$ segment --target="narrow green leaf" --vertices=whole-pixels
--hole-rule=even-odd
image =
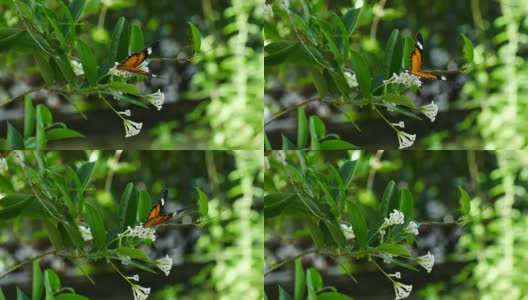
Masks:
[[[320,274],[316,269],[311,267],[307,270],[306,275],[306,281],[308,289],[315,292],[319,291],[323,286],[323,283],[322,278]]]
[[[33,134],[36,120],[35,115],[35,109],[32,103],[32,99],[30,95],[26,95],[24,99],[25,103],[24,116],[24,138],[28,138],[32,136]]]
[[[57,274],[53,271],[49,269],[46,269],[44,273],[44,284],[47,291],[52,293],[60,289],[61,284],[60,283],[60,279]]]
[[[40,300],[42,296],[43,290],[43,280],[42,271],[39,264],[39,260],[37,259],[33,261],[33,272],[32,293],[32,300]]]
[[[8,148],[11,150],[24,150],[25,148],[24,144],[24,140],[22,136],[14,126],[8,121],[7,122],[7,138]]]
[[[199,196],[198,203],[199,212],[201,217],[207,217],[208,215],[209,206],[208,208],[209,202],[207,196],[200,188],[196,187],[195,188]]]
[[[119,232],[123,232],[125,228],[125,222],[127,211],[128,206],[132,191],[134,187],[133,183],[128,183],[122,195],[121,200],[119,206]]]
[[[279,300],[291,300],[291,296],[280,286],[279,287]]]
[[[138,24],[134,23],[131,28],[130,43],[129,53],[137,52],[142,50],[144,46],[144,38],[143,33],[141,28]]]
[[[390,78],[392,75],[392,73],[398,73],[401,68],[402,45],[402,41],[399,35],[398,29],[394,29],[391,34],[385,50],[384,65],[383,64],[384,74],[385,78]]]
[[[459,203],[461,212],[464,214],[462,215],[468,216],[471,208],[470,197],[466,191],[460,186],[458,186],[458,188],[460,195]]]
[[[401,191],[400,202],[399,210],[404,214],[405,218],[405,220],[408,220],[412,218],[414,213],[414,201],[412,195],[409,190],[405,188]]]
[[[35,53],[34,56],[35,62],[43,78],[47,85],[52,85],[55,81],[55,73],[47,57],[45,58],[39,53]]]
[[[27,31],[22,29],[16,28],[5,28],[1,30],[0,31],[0,47],[3,49],[9,48],[14,45],[15,45],[16,41],[23,36],[26,32]]]
[[[406,106],[407,107],[414,108],[416,107],[412,100],[409,98],[403,95],[393,94],[384,94],[383,97],[385,102],[392,103],[398,105]]]
[[[125,257],[127,256],[133,258],[141,260],[148,261],[150,260],[148,256],[143,250],[134,248],[126,247],[121,247],[117,249],[116,250],[116,254],[117,252],[120,256]]]
[[[308,122],[304,109],[305,108],[301,106],[299,107],[298,108],[298,122],[297,131],[298,129],[297,136],[297,147],[298,149],[302,149],[307,145],[308,139]]]
[[[408,70],[410,67],[410,57],[411,53],[414,49],[414,44],[415,44],[414,40],[410,37],[406,37],[404,40],[404,43],[403,56],[400,58],[404,60],[403,61],[404,69]]]
[[[54,296],[54,300],[89,300],[91,299],[84,296],[72,293],[66,293],[64,294],[60,294],[56,296]]]
[[[149,212],[152,206],[152,202],[150,196],[147,192],[143,191],[139,192],[138,213],[138,220],[142,221],[147,219],[148,212]]]
[[[303,267],[300,259],[296,259],[295,262],[295,281],[294,296],[294,300],[300,300],[304,299],[305,289],[305,276]]]
[[[282,150],[292,150],[296,149],[296,147],[283,133],[282,135]]]
[[[354,145],[348,142],[341,140],[328,140],[321,142],[319,145],[319,149],[322,150],[345,150],[356,149],[358,148]]]
[[[350,297],[344,294],[343,294],[336,292],[324,292],[326,293],[318,294],[317,299],[318,300],[352,300],[354,299]]]
[[[310,116],[309,121],[309,129],[310,133],[311,141],[310,149],[314,150],[318,150],[319,148],[319,140],[325,136],[326,134],[326,129],[324,124],[320,118],[316,116]]]
[[[94,55],[90,47],[81,40],[79,38],[77,41],[77,45],[79,49],[80,58],[85,75],[89,83],[92,85],[96,82],[97,78],[97,63]]]
[[[193,43],[194,51],[194,53],[198,53],[200,51],[201,47],[201,34],[199,30],[193,23],[189,22],[188,23],[188,24],[191,30]]]
[[[70,11],[74,22],[77,23],[81,15],[86,2],[86,0],[75,0],[71,1],[69,6],[68,7]]]
[[[329,88],[326,80],[324,76],[319,70],[318,68],[310,66],[307,66],[311,78],[318,92],[320,97],[323,98],[329,95]]]
[[[266,66],[271,66],[280,64],[286,61],[292,54],[297,52],[301,48],[300,43],[293,41],[279,41],[277,42],[273,42],[265,46],[265,50],[266,54],[264,61]]]
[[[109,58],[108,64],[111,66],[114,66],[114,64],[117,60],[117,55],[120,41],[124,26],[126,21],[124,17],[120,17],[115,27],[114,28],[112,35],[112,39]]]
[[[462,33],[459,34],[462,36],[464,42],[464,46],[463,51],[466,64],[472,64],[474,59],[474,49],[473,45],[471,41],[467,36]]]
[[[356,75],[357,80],[358,82],[359,88],[363,96],[368,96],[371,92],[371,77],[368,65],[363,57],[358,53],[352,50],[350,51],[351,57],[351,65],[352,69]]]
[[[46,219],[45,218],[44,223],[45,229],[47,233],[48,238],[49,238],[52,245],[55,250],[60,250],[64,248],[64,246],[61,235],[56,226],[50,221]]]
[[[412,257],[409,251],[405,246],[397,244],[392,244],[384,243],[377,247],[377,250],[381,252],[390,254],[394,256],[408,257]]]
[[[61,73],[65,80],[69,83],[74,84],[76,80],[76,76],[73,70],[70,61],[64,56],[59,57],[61,58],[58,57],[54,59],[61,72]]]
[[[0,300],[6,300],[5,295],[3,293],[2,288],[0,288]]]
[[[348,33],[348,37],[352,37],[351,36],[355,29],[361,12],[361,8],[355,8],[347,11],[343,17],[343,23],[344,23]]]
[[[77,131],[66,128],[55,128],[53,129],[47,130],[45,134],[48,141],[49,140],[57,140],[73,138],[81,138],[85,136],[78,132]]]
[[[266,218],[271,218],[280,215],[283,210],[285,209],[288,204],[290,204],[290,200],[296,195],[292,193],[288,193],[276,192],[264,196],[264,214]]]
[[[362,211],[360,207],[353,203],[349,203],[349,214],[350,222],[353,228],[353,230],[359,245],[362,249],[367,247],[368,231],[366,220]]]
[[[142,96],[142,94],[139,90],[137,86],[132,84],[122,82],[114,81],[109,84],[110,89],[128,94],[130,94],[138,96]]]
[[[391,200],[394,194],[395,184],[396,183],[392,180],[391,180],[386,187],[382,197],[382,200],[380,208],[380,217],[385,218],[388,214],[389,209],[391,202]]]
[[[1,199],[0,202],[1,209],[0,210],[0,219],[5,220],[17,217],[20,214],[36,199],[32,195],[26,194],[9,194]]]
[[[28,296],[26,296],[22,290],[17,286],[16,288],[17,294],[17,300],[30,300]]]
[[[106,240],[106,231],[104,223],[101,215],[96,208],[91,205],[87,203],[84,206],[87,212],[87,221],[91,231],[96,246],[98,250],[104,249]]]

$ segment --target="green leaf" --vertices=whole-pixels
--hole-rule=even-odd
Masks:
[[[46,219],[45,218],[44,223],[45,229],[52,245],[55,250],[60,250],[64,248],[64,244],[60,233],[56,226],[50,221]]]
[[[24,99],[25,103],[24,116],[24,138],[28,138],[32,136],[34,131],[36,119],[35,118],[35,109],[32,103],[32,99],[30,95],[26,95]]]
[[[400,37],[399,38],[399,33],[398,29],[394,29],[391,34],[385,50],[384,65],[383,64],[384,74],[385,78],[390,78],[393,73],[398,73],[401,67],[402,45],[402,41]]]
[[[309,121],[309,129],[310,133],[311,141],[310,149],[315,150],[319,150],[319,140],[325,136],[326,134],[326,129],[324,124],[320,118],[316,116],[310,116]]]
[[[368,96],[371,92],[371,77],[368,65],[363,57],[358,53],[352,50],[350,51],[351,57],[351,67],[355,74],[358,82],[359,88],[363,96]]]
[[[311,78],[318,92],[320,97],[323,98],[329,95],[329,88],[326,80],[322,73],[318,70],[320,69],[311,66],[307,66]]]
[[[4,28],[0,30],[0,48],[4,49],[8,49],[12,46],[14,46],[18,39],[22,37],[26,32],[27,31],[22,29],[16,28]]]
[[[108,64],[111,66],[114,66],[114,64],[117,60],[118,49],[119,47],[121,36],[122,36],[125,25],[126,20],[124,17],[120,17],[113,31],[112,35],[112,39],[109,58]]]
[[[295,262],[295,277],[294,300],[301,300],[304,298],[305,290],[305,276],[303,267],[301,261],[301,259],[296,259]]]
[[[45,287],[48,292],[52,293],[60,289],[60,279],[57,274],[53,271],[49,269],[46,269],[44,273],[44,283]]]
[[[348,33],[348,38],[350,38],[356,27],[361,12],[361,8],[354,8],[356,9],[351,9],[347,11],[343,17],[343,23],[344,23]]]
[[[96,208],[91,205],[87,203],[83,206],[85,206],[88,216],[87,221],[91,231],[93,239],[98,250],[104,249],[106,240],[106,231],[104,223],[100,213],[98,212]]]
[[[95,164],[95,162],[86,162],[78,169],[77,174],[81,184],[81,191],[84,191],[88,185],[92,176],[94,170]]]
[[[131,29],[129,51],[130,53],[137,52],[142,50],[144,46],[144,38],[142,30],[140,26],[135,23],[133,23]]]
[[[20,214],[36,199],[32,195],[26,194],[10,194],[0,199],[0,207],[1,205],[0,214],[0,219],[5,220],[17,217]]]
[[[416,107],[412,100],[409,98],[403,95],[393,94],[387,94],[383,95],[384,101],[387,102],[412,108],[416,108]]]
[[[343,164],[339,169],[339,173],[343,183],[344,188],[347,189],[350,185],[352,182],[357,163],[357,159],[353,161],[348,161]]]
[[[77,44],[79,51],[81,61],[85,76],[90,84],[92,85],[96,83],[97,77],[97,63],[92,51],[90,47],[81,40],[77,39]]]
[[[146,220],[149,212],[152,206],[152,202],[150,196],[147,192],[143,191],[140,191],[139,193],[138,212],[137,216],[138,220]]]
[[[319,145],[319,150],[345,150],[356,149],[358,148],[354,145],[348,142],[341,140],[328,140],[321,142]]]
[[[320,293],[317,297],[317,300],[352,300],[354,299],[346,295],[336,292],[326,292],[321,294]]]
[[[73,70],[70,61],[64,56],[60,56],[62,57],[57,57],[54,59],[56,63],[59,68],[61,73],[65,80],[69,83],[74,84],[76,80],[76,76]]]
[[[411,270],[416,271],[418,272],[419,270],[415,268],[415,267],[404,262],[398,259],[387,257],[383,258],[389,261],[388,262],[402,267]]]
[[[360,207],[353,203],[349,203],[349,216],[350,222],[353,228],[353,230],[359,245],[362,248],[366,248],[368,239],[368,229],[365,217]]]
[[[460,186],[458,186],[458,188],[460,195],[459,203],[461,212],[465,215],[469,215],[471,207],[470,198],[470,197],[466,191]]]
[[[55,73],[47,57],[46,58],[40,53],[35,53],[33,57],[34,57],[37,66],[43,78],[47,85],[52,85],[55,81]]]
[[[422,120],[419,116],[400,107],[399,107],[392,104],[380,103],[378,105],[388,108],[388,109],[402,114],[409,117],[414,118],[412,119]]]
[[[145,108],[148,108],[148,106],[136,99],[127,95],[115,92],[104,92],[102,93],[108,94],[114,97],[134,105]]]
[[[470,39],[462,33],[460,33],[464,41],[464,46],[463,51],[466,64],[472,64],[474,59],[474,48],[472,43]]]
[[[76,248],[80,249],[84,247],[84,239],[83,239],[77,226],[75,224],[74,226],[70,225],[65,225],[64,228],[66,232],[70,238]]]
[[[33,261],[33,272],[32,293],[32,300],[40,300],[42,296],[43,290],[43,280],[42,271],[39,265],[39,260],[37,259]]]
[[[83,9],[85,5],[86,0],[74,0],[72,1],[71,1],[69,6],[68,7],[71,13],[74,23],[77,23],[82,13]]]
[[[0,300],[6,300],[5,295],[3,293],[2,288],[0,288]]]
[[[275,192],[264,196],[264,214],[266,218],[271,218],[280,215],[281,213],[291,201],[290,200],[296,195],[293,193],[289,193]]]
[[[280,286],[279,287],[279,300],[291,300],[291,296]]]
[[[129,257],[141,260],[148,261],[150,260],[148,256],[143,250],[134,248],[126,247],[121,247],[115,250],[116,253],[123,257]]]
[[[201,47],[201,34],[199,30],[193,23],[189,22],[188,23],[188,24],[191,30],[193,43],[194,51],[194,53],[198,53],[200,51]]]
[[[142,96],[142,94],[139,90],[136,85],[131,84],[122,82],[114,81],[110,82],[109,86],[111,90],[118,91],[128,94],[130,94],[138,96]]]
[[[119,232],[123,232],[127,224],[125,224],[126,219],[127,209],[129,205],[129,202],[131,197],[132,191],[134,187],[133,183],[128,183],[122,195],[121,200],[119,204]]]
[[[403,59],[403,64],[405,69],[408,70],[410,67],[410,58],[409,60],[412,51],[414,51],[415,42],[414,41],[411,37],[406,37],[404,40],[404,45],[403,54],[404,54],[401,59]]]
[[[400,201],[399,210],[404,214],[405,218],[405,220],[408,220],[413,217],[414,211],[414,201],[412,195],[409,190],[405,188],[401,192],[400,197]]]
[[[55,296],[54,297],[55,300],[90,300],[90,299],[84,296],[72,293],[65,293],[67,294],[62,294]]]
[[[29,297],[27,297],[19,287],[16,287],[17,295],[17,300],[30,300]]]
[[[308,139],[308,122],[304,109],[304,107],[300,106],[299,108],[298,106],[298,111],[297,142],[297,147],[298,149],[302,149],[307,145]]]
[[[122,257],[117,257],[117,259],[123,262],[132,266],[148,272],[156,274],[154,273],[156,273],[153,269],[142,263],[136,261],[130,260],[126,258]]]
[[[296,149],[296,147],[283,133],[282,135],[282,150],[291,150]]]
[[[306,280],[308,289],[315,292],[319,291],[323,286],[322,278],[319,272],[315,269],[311,267],[307,270],[306,275]]]
[[[405,246],[397,244],[392,244],[384,243],[377,247],[377,250],[381,252],[390,254],[394,256],[411,257],[411,255],[409,251]]]
[[[394,194],[395,183],[392,179],[386,187],[382,197],[382,200],[380,208],[380,216],[381,218],[385,218],[388,214],[389,209],[391,202],[391,200]]]
[[[8,148],[11,150],[21,150],[25,149],[23,137],[22,136],[12,124],[8,121],[7,122],[7,138]]]
[[[200,188],[196,187],[195,186],[196,192],[197,190],[199,196],[198,203],[199,212],[201,217],[207,217],[209,208],[208,206],[209,202],[208,199],[206,195]]]
[[[53,129],[47,130],[45,133],[47,140],[57,140],[73,138],[81,138],[85,136],[78,132],[77,131],[66,128],[55,128]]]
[[[299,42],[293,41],[280,41],[276,42],[272,42],[264,47],[266,54],[265,59],[264,57],[265,66],[271,66],[280,64],[284,62],[293,54],[297,52],[301,47]]]
[[[37,106],[37,124],[43,127],[44,128],[50,127],[53,121],[52,115],[48,108],[45,105],[39,104]]]

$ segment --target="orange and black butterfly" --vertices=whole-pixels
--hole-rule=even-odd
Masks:
[[[168,214],[162,215],[161,212],[165,204],[167,197],[168,191],[169,190],[165,189],[162,194],[160,201],[152,207],[148,214],[146,221],[143,223],[143,227],[153,227],[166,222],[174,216],[178,214],[185,209],[180,209],[174,212]]]
[[[414,49],[411,53],[410,58],[410,68],[409,72],[422,78],[433,80],[448,80],[445,76],[438,75],[431,72],[422,70],[423,58],[423,41],[421,33],[417,32],[415,40],[415,45]]]
[[[116,66],[116,69],[119,70],[155,77],[159,77],[159,76],[137,68],[146,61],[148,57],[152,54],[154,48],[155,48],[159,45],[159,41],[155,41],[142,49],[141,51],[137,52],[131,54],[126,58],[121,63]]]

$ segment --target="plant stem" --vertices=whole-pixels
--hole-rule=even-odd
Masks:
[[[264,273],[264,276],[266,276],[270,273],[284,265],[301,257],[307,254],[312,253],[318,252],[321,249],[316,248],[315,249],[311,249],[303,252],[295,256],[285,260],[275,265],[269,269]]]
[[[35,257],[25,260],[20,263],[9,268],[6,272],[1,275],[0,274],[0,279],[1,279],[13,271],[19,268],[28,263],[41,258],[50,254],[55,254],[56,252],[55,250],[51,250]]]

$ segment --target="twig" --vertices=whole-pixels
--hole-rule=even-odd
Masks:
[[[25,92],[21,94],[11,98],[0,104],[0,108],[1,107],[19,98],[36,91],[43,89],[45,87],[37,87],[39,88],[32,89]]]
[[[301,106],[308,104],[308,103],[320,100],[320,97],[317,96],[317,97],[312,98],[300,103],[293,106],[277,114],[270,119],[266,122],[265,122],[264,126],[266,126],[274,120],[281,116],[290,112],[296,109]]]
[[[28,263],[41,258],[50,254],[55,254],[56,252],[55,250],[51,250],[35,257],[25,260],[20,263],[9,268],[6,272],[1,275],[0,274],[0,279],[1,279],[13,271],[19,268]]]
[[[311,249],[303,252],[293,257],[287,259],[275,265],[269,269],[264,273],[264,276],[266,276],[270,273],[284,265],[301,257],[310,253],[318,252],[321,249],[316,248],[315,249]]]

